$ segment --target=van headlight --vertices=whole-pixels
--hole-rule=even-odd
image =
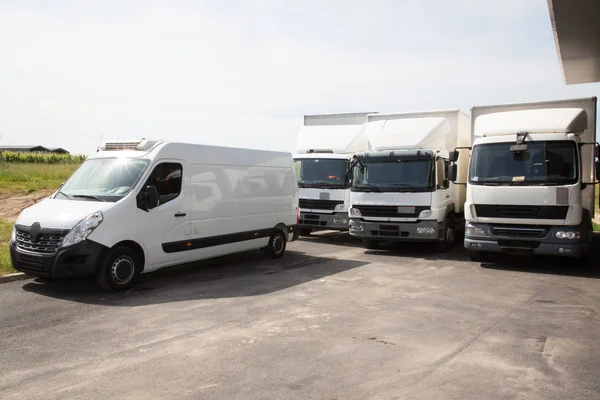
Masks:
[[[334,210],[335,211],[343,211],[344,207],[344,204],[342,203],[340,204],[335,205]]]
[[[11,233],[11,237],[10,241],[14,243],[15,241],[16,243],[16,228],[13,224],[12,232]]]
[[[90,215],[78,223],[65,237],[61,246],[66,247],[78,243],[86,239],[96,227],[100,225],[103,220],[103,214],[99,211]]]

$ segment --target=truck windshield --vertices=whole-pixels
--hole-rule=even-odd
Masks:
[[[577,151],[575,143],[571,141],[542,141],[538,142],[527,142],[527,150],[518,152],[511,152],[510,147],[515,143],[498,143],[477,145],[473,148],[469,180],[470,184],[542,185],[559,185],[572,184],[578,182],[578,174]]]
[[[75,172],[58,192],[55,198],[59,199],[74,200],[103,201],[116,202],[128,194],[136,184],[148,164],[147,160],[124,158],[106,158],[102,159],[89,159],[83,163],[81,167]]]
[[[348,159],[296,159],[295,162],[299,187],[320,188],[342,188],[347,187],[346,174],[348,167]]]
[[[352,182],[352,191],[428,191],[433,189],[435,177],[432,159],[426,158],[415,158],[401,160],[396,159],[376,161],[362,161],[362,163],[357,163],[354,169],[354,178]]]

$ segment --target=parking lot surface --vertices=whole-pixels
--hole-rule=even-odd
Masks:
[[[600,399],[600,266],[565,266],[548,259],[504,258],[483,266],[469,261],[460,244],[450,254],[437,254],[429,246],[392,246],[379,251],[366,251],[345,234],[325,234],[291,243],[284,259],[267,261],[259,251],[150,273],[130,293],[104,293],[92,282],[70,283],[47,283],[30,280],[0,285],[0,397],[4,399],[175,399],[565,399]]]

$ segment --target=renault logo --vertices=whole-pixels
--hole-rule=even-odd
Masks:
[[[35,222],[37,223],[32,224],[29,234],[30,234],[30,238],[32,242],[36,243],[39,241],[41,230],[41,226],[39,222]]]

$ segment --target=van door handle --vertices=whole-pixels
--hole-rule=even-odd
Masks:
[[[182,217],[186,216],[186,213],[182,212],[178,212],[173,215],[176,217]]]

